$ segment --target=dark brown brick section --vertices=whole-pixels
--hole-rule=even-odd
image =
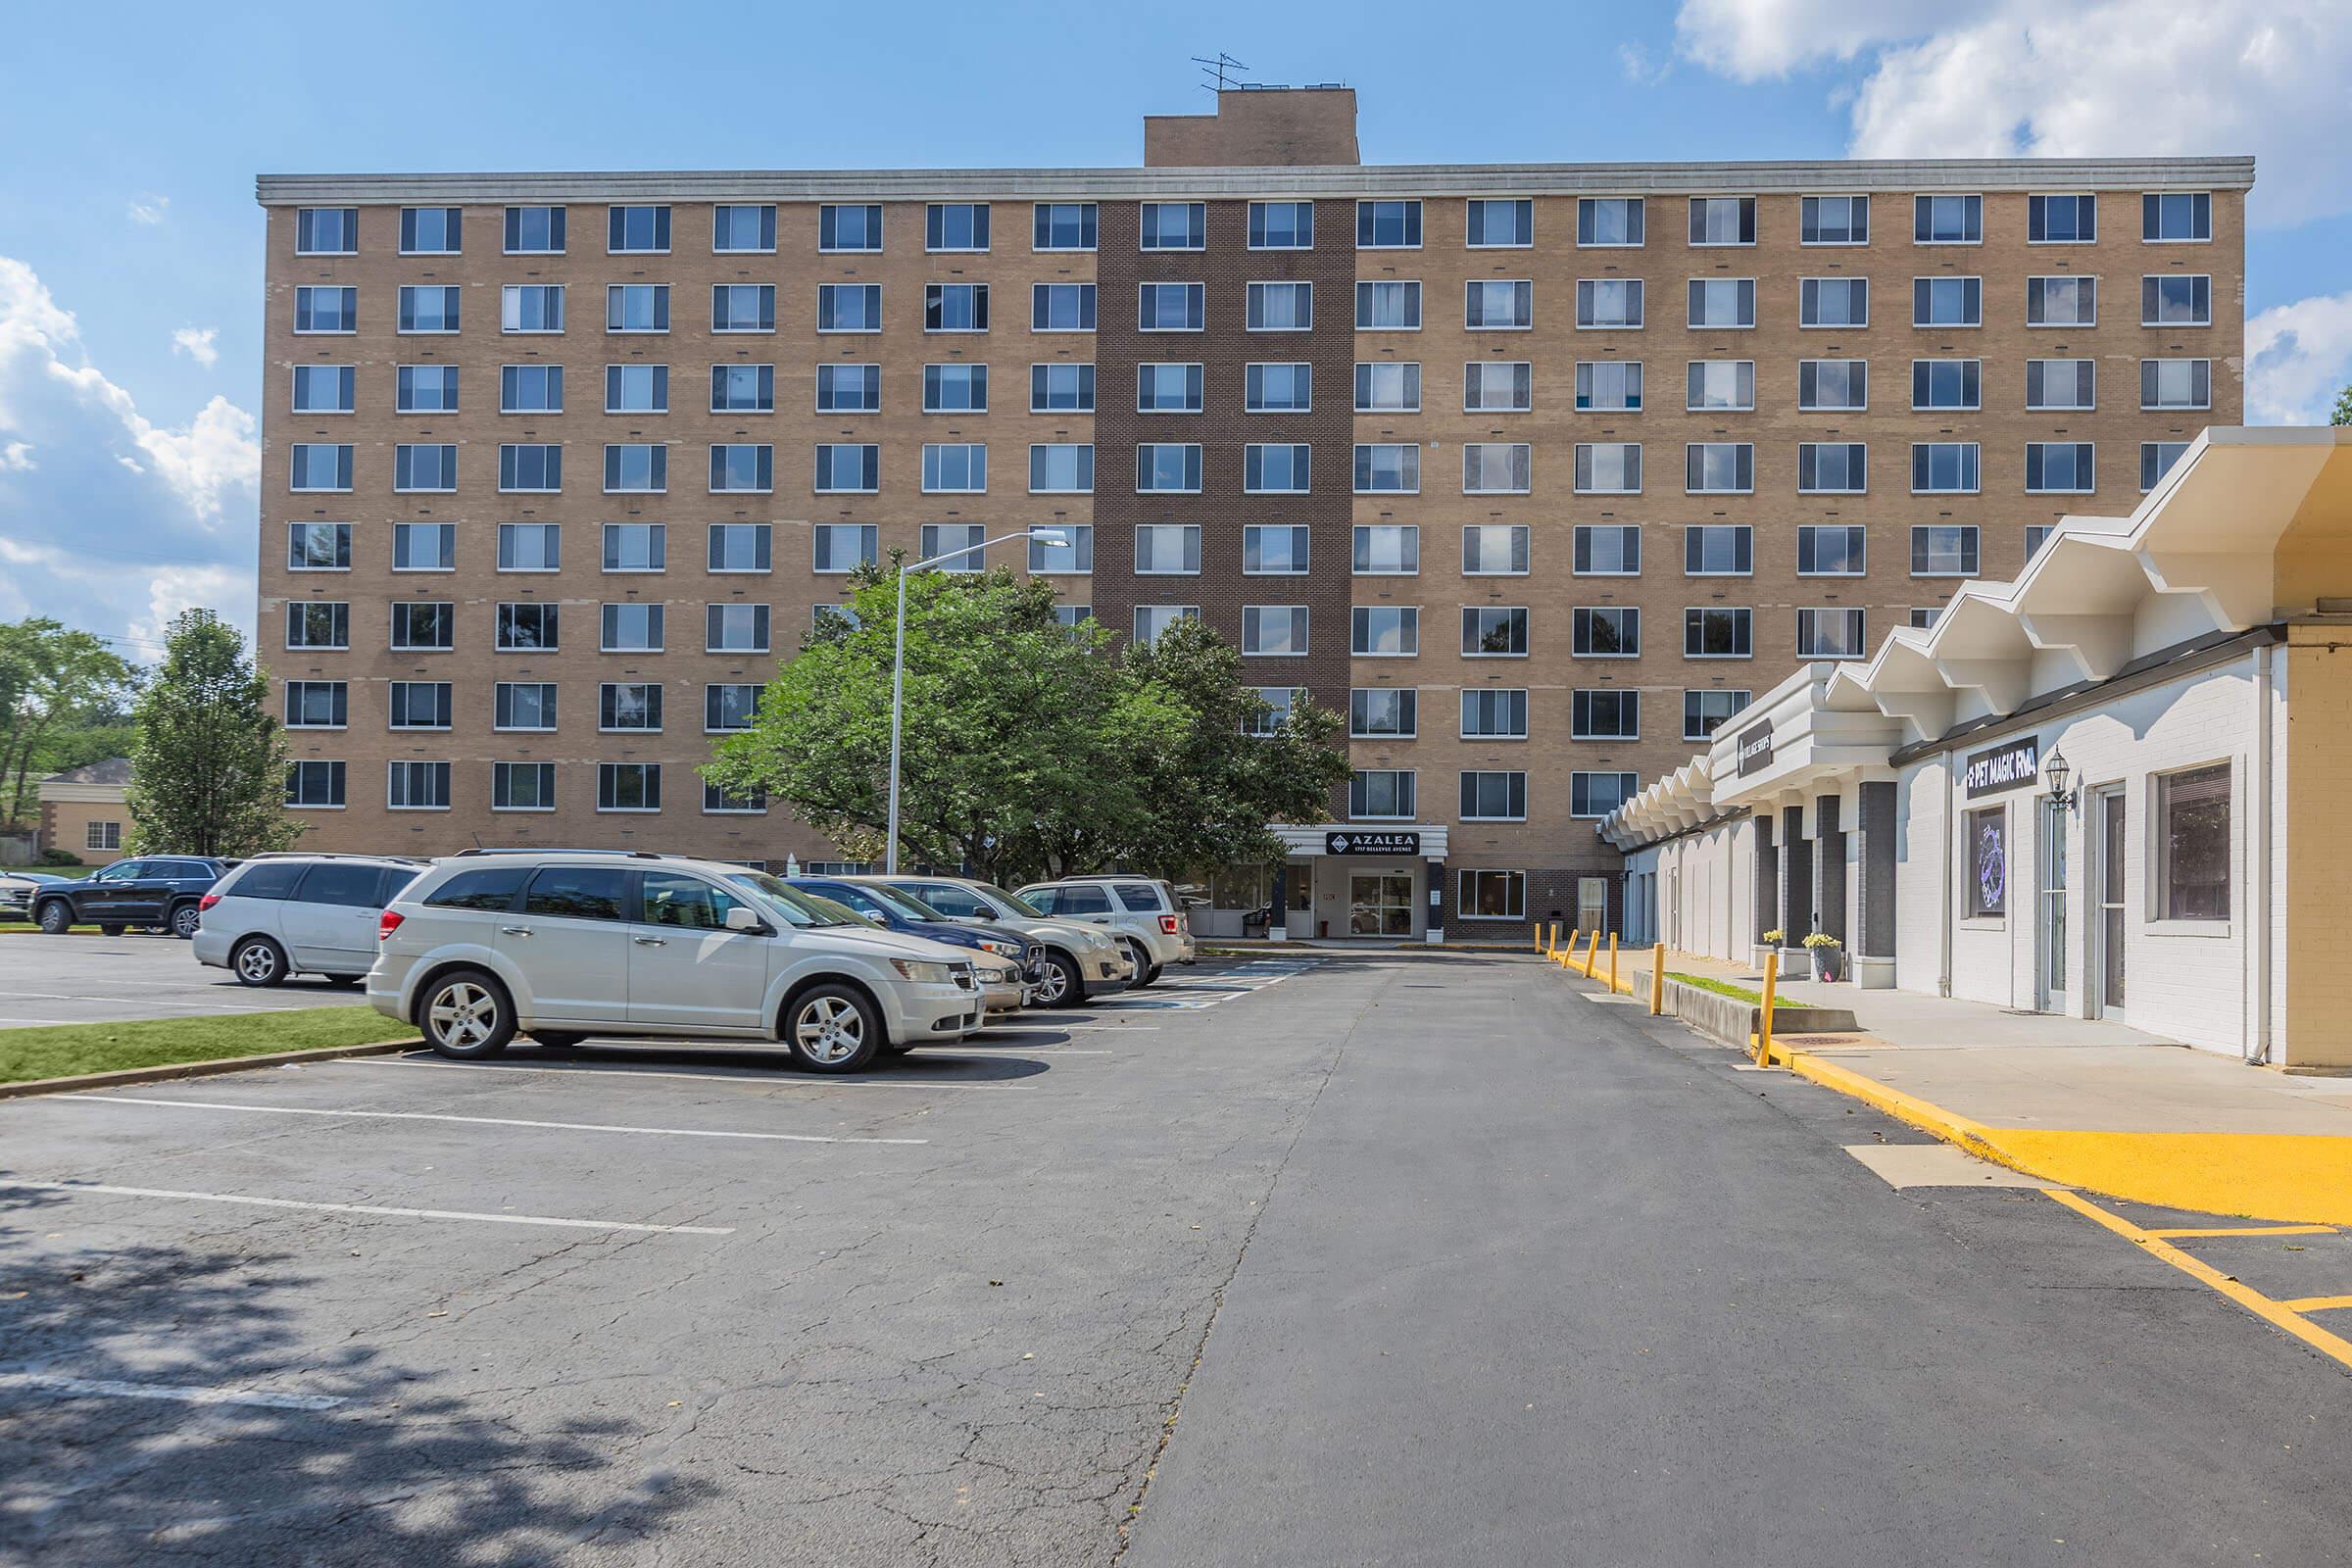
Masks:
[[[1309,612],[1307,657],[1248,661],[1252,685],[1307,687],[1318,704],[1345,711],[1348,691],[1352,462],[1353,244],[1350,203],[1318,203],[1315,247],[1301,252],[1249,250],[1247,201],[1208,202],[1206,251],[1140,251],[1140,205],[1104,202],[1099,213],[1094,614],[1124,636],[1138,604],[1196,603],[1211,626],[1239,646],[1244,605],[1306,605]],[[1201,570],[1199,577],[1136,576],[1132,530],[1140,523],[1193,523],[1201,528]],[[1137,495],[1135,478],[1138,442],[1199,442],[1202,447],[1202,489],[1199,495]],[[1244,447],[1253,442],[1311,445],[1310,495],[1253,496],[1244,494]],[[1246,368],[1250,362],[1312,364],[1312,410],[1304,415],[1250,415],[1245,412]],[[1199,415],[1137,415],[1137,366],[1147,361],[1203,365],[1203,412]],[[1304,525],[1310,529],[1310,572],[1301,576],[1245,576],[1242,528],[1254,523]],[[1247,283],[1302,280],[1314,283],[1312,330],[1254,334],[1247,329]],[[1204,330],[1195,334],[1139,330],[1139,284],[1149,279],[1204,283]]]

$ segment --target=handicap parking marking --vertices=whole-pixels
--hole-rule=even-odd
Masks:
[[[440,1113],[330,1108],[152,1098],[110,1094],[65,1094],[49,1097],[52,1102],[134,1105],[178,1109],[377,1120],[412,1121],[567,1131],[817,1144],[917,1146],[929,1144],[927,1139],[823,1135],[611,1124],[591,1124],[545,1120]]]
[[[107,1379],[87,1379],[56,1374],[25,1372],[0,1372],[0,1390],[17,1389],[62,1396],[103,1396],[170,1400],[200,1405],[227,1405],[314,1411],[332,1409],[349,1402],[341,1396],[278,1393],[262,1390],[145,1384]]]
[[[734,1234],[734,1227],[726,1227],[414,1208],[177,1190],[152,1189],[78,1181],[0,1181],[0,1191],[31,1191],[216,1202],[271,1208],[395,1218],[430,1219],[615,1232],[723,1236]]]

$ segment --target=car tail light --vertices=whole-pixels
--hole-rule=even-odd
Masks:
[[[207,911],[220,902],[221,896],[214,892],[206,892],[199,900],[198,908],[200,912]]]
[[[1159,916],[1159,924],[1163,934],[1174,935],[1178,933],[1179,927],[1179,919],[1177,915],[1164,913]]]
[[[385,940],[399,928],[405,917],[397,911],[387,908],[379,914],[377,937],[379,941]]]

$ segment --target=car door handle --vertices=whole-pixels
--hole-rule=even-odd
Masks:
[[[642,946],[660,946],[666,945],[666,939],[658,937],[642,936],[637,936],[632,939],[634,944]]]
[[[527,926],[508,925],[500,928],[502,934],[509,934],[528,937],[533,934],[533,928]]]

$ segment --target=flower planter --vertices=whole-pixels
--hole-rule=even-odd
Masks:
[[[1760,975],[1764,969],[1768,958],[1778,950],[1768,944],[1753,944],[1751,948],[1751,968]]]
[[[1827,983],[1838,981],[1840,972],[1840,950],[1829,948],[1816,948],[1811,950],[1814,979]]]

